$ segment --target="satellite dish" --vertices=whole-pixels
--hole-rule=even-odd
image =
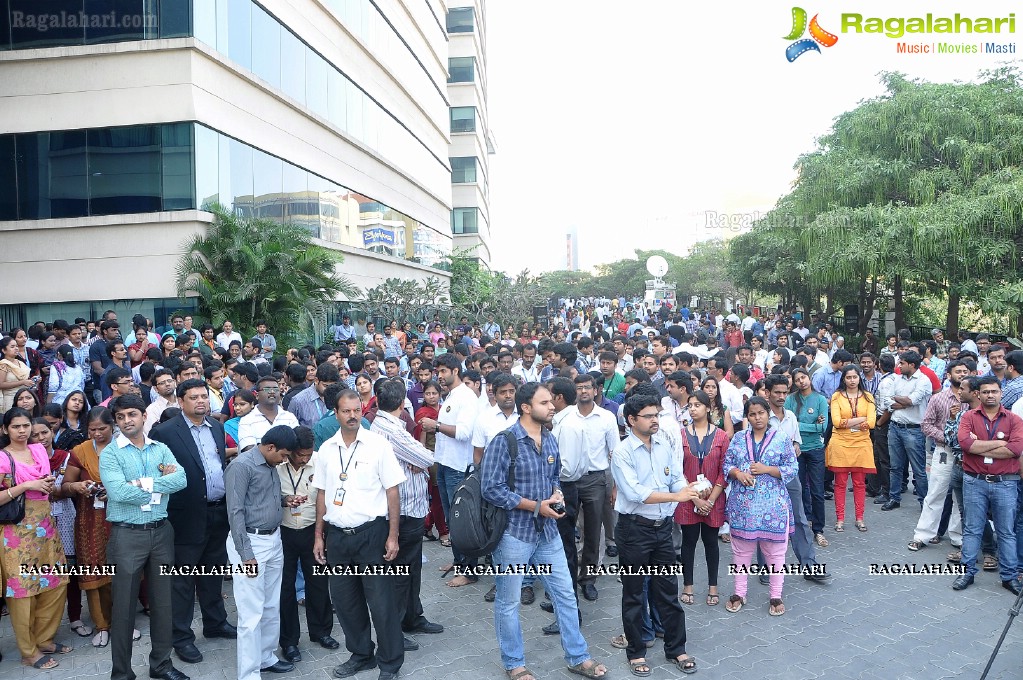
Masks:
[[[649,257],[645,264],[648,272],[655,277],[659,278],[668,272],[668,264],[665,258],[658,255]]]

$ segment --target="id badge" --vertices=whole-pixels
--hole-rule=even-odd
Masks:
[[[290,509],[292,517],[297,517],[302,515],[302,510],[300,506],[298,507],[294,507]]]
[[[342,486],[337,489],[333,503],[337,506],[343,506],[344,499],[346,491]]]
[[[94,497],[93,503],[94,509],[101,509],[105,508],[105,501],[101,500],[97,497]]]
[[[151,477],[141,477],[139,480],[141,488],[145,491],[152,493],[153,489],[154,479]]]
[[[144,512],[150,512],[152,511],[151,504],[146,504],[141,506],[141,510]]]
[[[993,464],[994,460],[994,459],[990,457],[986,457],[982,460],[984,464]]]
[[[151,496],[151,502],[150,500],[151,505],[160,505],[162,497],[162,493],[152,493]]]

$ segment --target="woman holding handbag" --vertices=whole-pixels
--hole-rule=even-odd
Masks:
[[[0,446],[0,524],[4,549],[0,553],[0,571],[3,577],[4,593],[18,647],[24,665],[48,671],[59,664],[51,655],[69,653],[73,649],[53,640],[62,618],[68,578],[45,573],[22,575],[22,567],[65,566],[63,551],[49,498],[55,479],[50,470],[50,460],[43,445],[29,444],[32,422],[28,412],[18,408],[11,408],[4,415]]]

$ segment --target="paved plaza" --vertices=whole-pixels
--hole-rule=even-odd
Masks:
[[[949,542],[911,554],[906,548],[918,515],[911,500],[900,509],[886,514],[868,504],[866,534],[851,528],[841,535],[829,531],[830,547],[818,550],[818,557],[835,576],[824,586],[791,576],[785,586],[786,615],[775,619],[768,616],[767,589],[752,579],[748,605],[738,614],[728,614],[722,605],[733,590],[724,557],[731,552],[724,544],[720,583],[721,605],[706,607],[706,570],[702,563],[702,547],[697,549],[696,604],[685,608],[690,653],[697,659],[700,679],[793,679],[936,680],[940,678],[978,678],[1006,621],[1013,597],[1001,588],[996,572],[981,572],[974,586],[959,594],[951,591],[952,576],[870,576],[870,563],[945,563]],[[401,676],[411,680],[503,678],[493,621],[492,606],[482,601],[493,580],[484,576],[476,586],[457,589],[446,588],[438,570],[450,553],[434,542],[425,544],[423,599],[428,618],[446,626],[443,634],[418,636],[422,649],[407,653]],[[8,617],[0,625],[0,680],[26,677],[108,679],[111,651],[91,647],[89,638],[79,638],[62,625],[59,639],[78,647],[54,671],[42,672],[20,666]],[[601,577],[597,602],[581,601],[585,635],[593,655],[608,665],[613,678],[631,678],[623,651],[612,648],[610,638],[621,632],[620,588],[614,577]],[[543,590],[538,590],[536,603],[521,610],[528,665],[541,678],[576,678],[565,670],[558,637],[542,635],[541,628],[553,619],[539,608]],[[226,680],[235,678],[234,641],[205,639],[196,640],[206,660],[193,666],[174,657],[175,666],[197,680]],[[347,659],[339,624],[333,633],[343,646],[334,653],[302,640],[303,659],[291,674],[271,677],[330,679],[332,668]],[[1018,680],[1023,674],[1023,622],[1014,623],[989,678]],[[140,678],[147,678],[148,619],[139,613],[137,624],[144,637],[136,645],[133,666]],[[654,678],[683,677],[665,661],[662,647],[650,649]],[[377,669],[356,675],[358,680],[376,680]],[[228,583],[229,611],[234,614]],[[202,631],[198,617],[193,630]]]

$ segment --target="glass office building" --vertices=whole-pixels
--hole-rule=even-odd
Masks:
[[[345,254],[339,271],[361,288],[373,287],[387,278],[447,277],[442,265],[452,250],[452,176],[473,177],[476,168],[462,159],[453,170],[450,149],[452,106],[448,99],[449,61],[445,5],[435,0],[412,3],[353,0],[0,0],[0,83],[6,98],[0,113],[0,229],[5,234],[0,263],[6,273],[0,291],[0,317],[6,322],[75,315],[91,301],[115,302],[117,310],[164,309],[175,296],[174,271],[183,244],[211,219],[203,208],[216,201],[242,216],[265,217],[301,225],[324,245]],[[455,77],[467,77],[464,65]]]

